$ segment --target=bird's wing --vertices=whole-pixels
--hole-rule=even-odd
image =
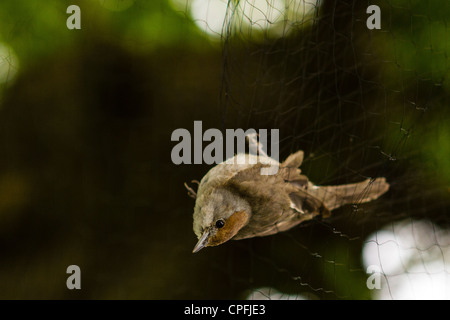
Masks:
[[[295,168],[284,167],[280,167],[277,173],[273,175],[261,175],[261,168],[270,165],[258,164],[239,172],[229,179],[225,186],[228,190],[236,192],[242,197],[248,201],[252,208],[251,221],[236,235],[234,239],[240,239],[258,236],[264,236],[278,233],[289,229],[305,221],[310,220],[319,215],[328,216],[328,210],[324,207],[322,202],[307,192],[308,184],[308,180],[306,176],[300,174],[299,170]]]
[[[286,167],[295,168],[299,168],[301,165],[303,161],[304,156],[304,152],[301,150],[300,150],[288,156],[284,162],[283,161],[282,166]]]
[[[259,207],[270,204],[271,208],[282,210],[286,210],[286,206],[291,208],[302,214],[310,214],[314,213],[321,214],[325,216],[329,216],[329,211],[324,207],[323,202],[308,193],[308,178],[300,173],[299,169],[291,167],[280,167],[277,173],[273,175],[260,175],[261,168],[269,165],[257,164],[236,174],[228,181],[227,185],[250,199],[258,199],[254,206]]]
[[[289,197],[292,203],[291,204],[292,208],[300,212],[307,214],[311,214],[313,216],[320,215],[324,218],[331,216],[331,212],[326,208],[323,202],[311,195],[305,191],[301,190],[296,191],[291,193],[290,192]]]

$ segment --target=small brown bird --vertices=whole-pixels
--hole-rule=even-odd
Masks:
[[[369,179],[358,183],[335,186],[317,186],[310,182],[306,176],[301,174],[299,167],[303,160],[303,151],[297,151],[281,163],[265,155],[239,154],[234,157],[232,165],[228,161],[220,163],[214,167],[203,177],[196,192],[185,184],[189,194],[196,199],[193,217],[193,229],[199,240],[193,250],[194,254],[205,247],[219,245],[231,239],[236,240],[254,237],[271,235],[290,229],[299,224],[320,215],[325,218],[330,216],[332,210],[349,203],[363,203],[377,199],[390,188],[385,178]],[[261,175],[261,168],[279,165],[278,173],[272,175]]]

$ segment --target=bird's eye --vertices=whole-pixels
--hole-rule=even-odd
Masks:
[[[220,219],[216,221],[215,226],[220,229],[221,228],[225,225],[225,224],[224,220]]]

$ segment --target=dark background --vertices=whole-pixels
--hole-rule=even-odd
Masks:
[[[345,298],[370,299],[360,253],[366,237],[384,225],[405,219],[427,219],[444,228],[448,227],[450,166],[449,95],[448,2],[382,1],[382,30],[369,30],[365,27],[367,2],[324,1],[310,24],[299,24],[284,38],[267,34],[252,38],[244,30],[232,29],[236,35],[216,40],[203,34],[188,15],[166,1],[137,1],[124,11],[111,11],[100,1],[74,1],[82,10],[82,30],[71,30],[65,28],[67,1],[1,1],[0,6],[0,42],[11,47],[17,57],[17,75],[0,84],[0,299],[220,299],[245,298],[254,288],[271,287],[281,292],[328,299]],[[193,200],[187,196],[183,183],[203,177],[210,165],[175,165],[171,163],[172,131],[181,127],[193,132],[193,120],[203,120],[203,128],[280,128],[280,159],[301,148],[306,153],[302,171],[318,185],[357,182],[369,177],[385,176],[391,184],[390,192],[374,203],[338,208],[330,221],[316,221],[275,236],[232,242],[194,254],[190,253],[197,240],[192,230]],[[66,267],[73,264],[81,266],[82,290],[69,291],[66,286]]]

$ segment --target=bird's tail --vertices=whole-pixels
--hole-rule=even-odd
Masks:
[[[376,199],[388,191],[389,185],[384,177],[382,177],[375,179],[370,179],[357,183],[334,186],[311,186],[307,191],[318,199],[321,200],[327,209],[332,210],[347,204],[356,204],[368,202]]]

